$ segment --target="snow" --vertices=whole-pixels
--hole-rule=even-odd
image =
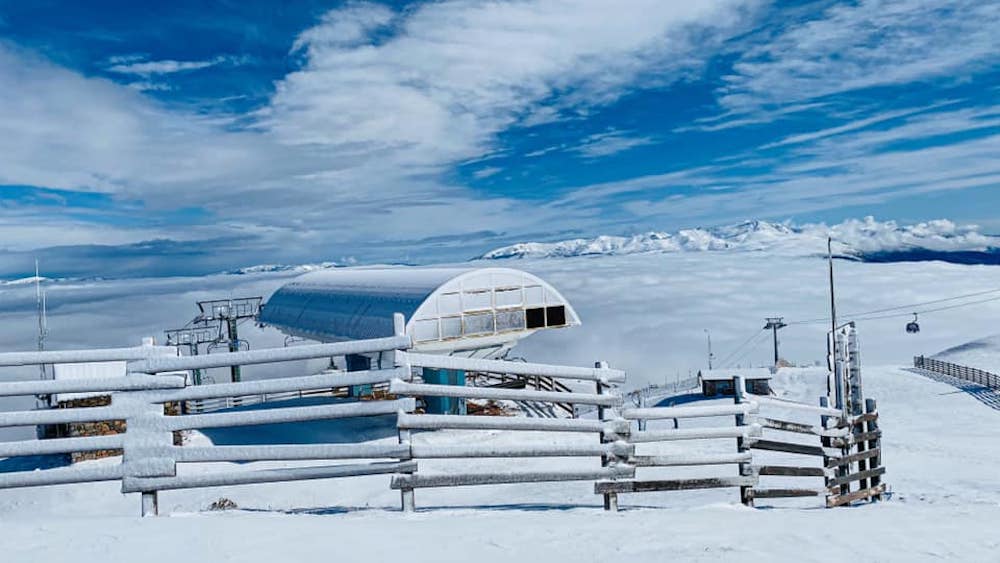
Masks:
[[[747,251],[768,251],[796,255],[815,255],[825,252],[827,238],[833,236],[838,255],[859,256],[889,251],[911,252],[920,249],[941,252],[973,251],[988,252],[1000,246],[1000,237],[981,234],[976,226],[959,226],[948,220],[938,220],[910,225],[900,225],[893,221],[883,222],[868,217],[862,220],[849,220],[837,225],[776,223],[750,221],[731,226],[687,229],[672,233],[654,231],[630,236],[604,236],[547,243],[533,242],[520,243],[492,250],[479,258],[486,260],[521,258],[545,258],[599,255],[620,255],[655,252],[697,252],[730,250]]]
[[[4,514],[0,545],[5,561],[125,561],[140,555],[144,561],[175,561],[179,553],[192,560],[266,562],[326,558],[332,551],[345,560],[458,561],[473,557],[481,562],[552,559],[661,561],[667,555],[678,560],[827,561],[834,550],[839,558],[877,561],[955,559],[974,561],[994,560],[1000,540],[987,531],[1000,515],[1000,485],[993,474],[1000,458],[1000,426],[995,423],[1000,414],[953,388],[897,368],[879,367],[866,370],[868,393],[879,398],[885,464],[893,494],[887,503],[836,510],[817,509],[816,499],[757,502],[775,508],[755,510],[740,507],[735,490],[622,496],[623,513],[603,513],[589,483],[510,485],[417,491],[418,513],[408,516],[397,511],[398,493],[388,489],[389,476],[168,492],[161,494],[161,508],[172,516],[139,520],[137,496],[120,496],[114,483],[0,491],[0,514]],[[784,370],[776,384],[789,396],[804,400],[817,394],[823,376],[819,370]],[[445,445],[461,436],[485,445],[510,443],[502,432],[453,431],[415,434],[424,443]],[[495,460],[421,460],[421,472],[435,473],[497,465]],[[688,451],[711,453],[733,448],[731,442],[715,440],[666,445]],[[221,497],[231,498],[241,509],[227,512],[204,512],[208,504]],[[559,458],[543,464],[545,468],[587,467],[589,462]],[[183,467],[190,471],[213,471],[233,464],[203,464]],[[270,464],[242,464],[247,469]],[[206,438],[196,434],[195,445]]]
[[[820,561],[832,560],[921,561],[944,559],[995,561],[1000,541],[991,530],[999,519],[1000,413],[966,391],[903,369],[915,355],[929,355],[995,333],[999,302],[921,316],[922,332],[913,336],[902,330],[907,318],[859,322],[867,395],[878,399],[890,498],[886,503],[834,510],[819,509],[816,499],[760,501],[758,511],[740,506],[736,490],[622,495],[623,513],[603,513],[592,483],[532,484],[417,490],[417,514],[402,515],[387,475],[290,483],[163,492],[160,509],[171,516],[141,520],[137,495],[122,496],[115,482],[0,491],[0,549],[4,561],[176,561],[179,556],[190,560],[266,562],[320,559],[443,561],[629,560]],[[770,334],[760,331],[766,316],[784,315],[791,326],[780,331],[782,356],[804,366],[824,359],[826,323],[793,324],[826,316],[826,274],[821,235],[753,252],[682,252],[524,260],[517,265],[546,279],[577,307],[583,326],[538,334],[522,342],[514,352],[533,361],[589,366],[598,359],[629,371],[629,388],[681,379],[705,366],[705,328],[710,329],[717,363],[757,332],[759,339],[733,364],[765,366],[770,356]],[[138,334],[153,334],[193,317],[195,300],[231,295],[268,295],[294,274],[286,271],[154,280],[63,281],[49,284],[51,349],[127,345]],[[838,262],[839,302],[843,315],[997,288],[1000,268],[931,262],[887,264]],[[395,444],[395,430],[385,417],[361,429],[354,420],[193,432],[191,445],[311,441]],[[555,471],[595,469],[595,459],[556,458],[543,460],[420,460],[420,471],[431,475],[488,468]],[[11,351],[33,348],[34,287],[14,287],[0,294],[0,305],[10,312],[0,332],[0,347]],[[543,433],[521,432],[517,438],[489,429],[414,432],[414,442],[436,447],[467,443],[485,448],[551,444]],[[779,397],[816,403],[827,377],[823,369],[782,369],[771,382]],[[885,231],[876,248],[907,237],[957,247],[978,245],[975,233],[942,223]],[[698,440],[663,444],[640,444],[642,455],[713,455],[734,452],[734,440]],[[244,369],[245,379],[307,374],[327,366],[303,362]],[[306,465],[292,462],[184,464],[180,471],[193,473]],[[282,335],[245,324],[240,333],[257,347],[282,346]],[[968,362],[995,346],[996,338],[944,354]],[[790,236],[781,229],[760,226],[747,232],[746,241]],[[240,510],[210,513],[206,508],[222,496],[235,501]],[[695,468],[642,469],[638,475],[692,475]],[[682,422],[681,428],[732,424],[731,418]],[[4,372],[3,378],[34,378],[36,369]],[[594,445],[594,435],[579,435],[568,444]],[[0,460],[3,469],[38,460]],[[649,430],[668,429],[669,421],[649,421]],[[861,220],[854,231],[883,232]],[[733,467],[721,466],[718,475],[732,474]],[[86,462],[97,467],[118,460]],[[23,405],[5,401],[0,409]],[[673,397],[678,405],[692,397]]]
[[[996,374],[1000,374],[1000,335],[994,335],[980,339],[947,349],[935,355],[936,359],[970,367],[976,368]]]

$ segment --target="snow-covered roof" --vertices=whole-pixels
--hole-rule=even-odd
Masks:
[[[400,312],[407,318],[406,330],[420,350],[473,350],[507,345],[539,329],[578,325],[580,320],[568,302],[549,284],[529,273],[509,268],[383,268],[323,270],[306,274],[278,289],[263,307],[260,321],[291,335],[327,342],[385,337],[393,334],[393,313]]]
[[[772,371],[768,368],[734,368],[730,369],[724,369],[702,370],[699,373],[699,377],[704,381],[714,381],[731,380],[733,377],[740,376],[747,380],[754,379],[771,379],[773,375]]]

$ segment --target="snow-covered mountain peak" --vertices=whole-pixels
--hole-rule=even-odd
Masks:
[[[546,243],[538,242],[524,242],[496,249],[481,256],[485,260],[520,258],[546,258],[597,255],[615,255],[645,253],[719,251],[771,251],[795,255],[815,255],[825,253],[827,236],[835,240],[834,251],[841,255],[863,258],[870,255],[889,252],[905,254],[963,252],[975,252],[995,255],[1000,247],[1000,237],[982,234],[974,225],[960,226],[948,220],[937,220],[908,225],[900,225],[894,221],[880,222],[871,216],[858,220],[848,220],[836,225],[779,223],[755,220],[722,227],[681,229],[675,233],[654,231],[628,236],[601,236]]]

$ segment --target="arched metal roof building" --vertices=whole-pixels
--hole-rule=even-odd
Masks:
[[[516,341],[541,329],[579,325],[580,321],[575,311],[557,290],[541,279],[524,271],[506,268],[457,269],[453,268],[358,268],[325,270],[306,274],[278,289],[261,310],[260,321],[290,335],[326,342],[384,337],[393,335],[393,313],[403,313],[407,319],[406,332],[412,337],[416,350],[432,352],[496,351],[511,347]]]

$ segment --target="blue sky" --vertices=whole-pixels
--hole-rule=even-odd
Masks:
[[[464,259],[509,242],[726,224],[750,218],[833,222],[865,215],[908,222],[944,217],[1000,232],[1000,33],[1000,3],[976,1],[767,2],[760,0],[705,0],[701,2],[551,0],[400,2],[0,2],[0,278],[20,275],[38,255],[52,275],[165,275],[213,272],[250,264],[338,260],[419,262]]]

